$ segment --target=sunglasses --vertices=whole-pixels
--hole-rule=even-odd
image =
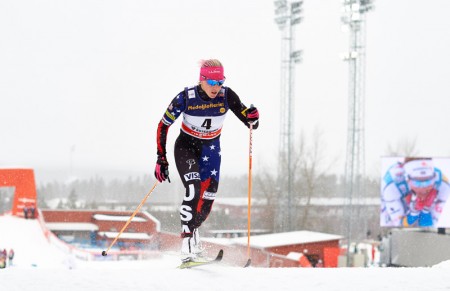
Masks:
[[[413,187],[418,188],[425,188],[430,186],[434,183],[434,179],[425,180],[423,181],[411,179],[410,182]]]
[[[204,76],[202,76],[206,81],[208,85],[213,86],[217,86],[215,85],[222,86],[224,84],[225,80],[225,79],[216,81],[218,80],[206,79],[206,77]]]
[[[219,81],[207,79],[206,81],[208,85],[212,86],[219,85],[217,86],[222,86],[224,84],[225,80],[219,80]]]

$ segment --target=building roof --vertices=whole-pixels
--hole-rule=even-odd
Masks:
[[[248,198],[246,197],[222,197],[220,198],[215,199],[215,205],[240,206],[246,206],[248,203]],[[251,198],[251,204],[254,205],[265,205],[266,203],[266,199],[263,199]]]
[[[303,255],[302,253],[296,252],[289,252],[286,257],[292,260],[299,261],[300,259]]]
[[[338,240],[342,239],[343,237],[339,235],[329,234],[317,232],[307,231],[296,231],[290,232],[269,234],[261,235],[251,236],[250,241],[250,246],[258,248],[268,248],[281,246],[302,244],[320,242]],[[247,244],[247,237],[240,237],[233,240],[236,244],[245,245]]]
[[[312,197],[308,204],[318,206],[340,206],[349,204],[346,197]],[[235,197],[233,198],[217,198],[215,201],[215,205],[230,206],[246,206],[248,203],[248,197]],[[380,201],[381,201],[379,197],[364,197],[352,200],[352,204],[357,205],[380,205]],[[253,206],[254,205],[266,205],[267,203],[266,199],[260,198],[258,199],[252,198],[251,202]],[[307,205],[307,198],[303,197],[298,203],[298,205]]]
[[[348,205],[348,198],[340,197],[313,197],[311,200],[310,205],[321,206],[335,206]],[[381,198],[377,197],[363,197],[361,198],[353,198],[352,200],[352,204],[355,205],[380,205]],[[306,198],[302,198],[300,204],[302,205],[306,204]]]
[[[46,223],[46,226],[49,230],[54,231],[96,231],[99,229],[98,226],[92,223],[75,223],[62,222],[58,223]]]
[[[212,234],[247,234],[249,230],[245,229],[222,229],[224,230],[218,229],[220,230],[214,230],[208,231]],[[251,233],[267,233],[270,231],[266,229],[253,229],[252,228]]]
[[[110,215],[98,214],[94,214],[93,217],[94,219],[104,221],[128,221],[130,217],[131,216],[126,216]],[[146,222],[147,220],[141,217],[136,217],[136,216],[131,220],[134,222]]]
[[[152,237],[149,234],[145,233],[137,233],[123,232],[120,236],[120,238],[125,239],[133,239],[148,240]],[[117,232],[98,232],[98,235],[101,236],[105,236],[110,239],[112,239],[116,238],[119,233]]]

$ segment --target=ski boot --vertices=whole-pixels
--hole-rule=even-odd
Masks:
[[[202,261],[204,260],[203,253],[204,249],[200,240],[198,229],[195,229],[193,232],[192,237],[184,237],[182,243],[181,254],[181,258],[182,262],[197,261]]]

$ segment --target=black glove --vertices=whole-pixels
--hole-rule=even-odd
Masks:
[[[170,183],[169,173],[168,169],[169,163],[167,162],[167,158],[164,156],[158,156],[157,162],[156,163],[155,172],[154,172],[156,179],[160,182],[162,182],[166,180],[166,178],[169,182]]]
[[[259,117],[259,113],[256,107],[251,106],[251,107],[247,109],[246,114],[246,115],[248,122],[252,122],[253,123],[257,121],[258,121]]]

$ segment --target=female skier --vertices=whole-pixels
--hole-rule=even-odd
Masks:
[[[253,123],[253,129],[258,128],[259,113],[256,107],[247,107],[241,102],[239,97],[231,88],[223,86],[225,80],[224,69],[220,61],[216,59],[202,60],[198,85],[186,88],[182,91],[172,100],[158,125],[157,132],[157,160],[155,170],[155,176],[160,183],[169,178],[168,163],[166,156],[166,144],[168,129],[182,113],[183,115],[180,133],[174,147],[175,163],[186,192],[180,209],[182,245],[181,250],[181,258],[183,262],[193,261],[201,254],[202,250],[198,229],[209,215],[218,189],[220,174],[221,154],[220,141],[221,131],[226,114],[229,109],[248,127]]]

